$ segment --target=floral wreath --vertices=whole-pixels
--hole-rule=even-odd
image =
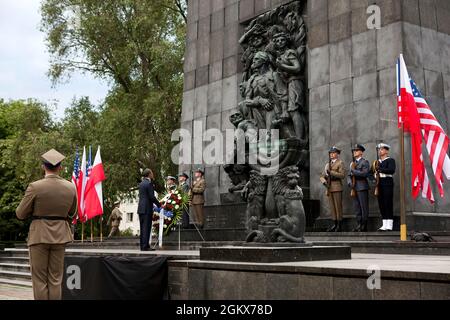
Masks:
[[[177,225],[181,222],[184,211],[188,209],[189,199],[189,194],[184,192],[179,189],[175,189],[170,191],[160,200],[161,208],[154,208],[154,211],[152,221],[152,236],[159,236],[159,227],[161,216],[162,214],[164,221],[163,230],[163,235],[168,235],[171,231],[175,230]]]

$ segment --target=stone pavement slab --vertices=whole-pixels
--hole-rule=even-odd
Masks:
[[[29,287],[15,286],[4,284],[0,284],[0,300],[33,300],[33,293],[32,288]]]

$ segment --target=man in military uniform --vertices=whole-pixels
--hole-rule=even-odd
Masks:
[[[177,189],[177,178],[173,176],[167,176],[166,179],[166,191],[168,192],[173,191]]]
[[[183,193],[188,194],[189,194],[190,190],[190,187],[187,181],[189,178],[189,176],[185,173],[183,173],[178,176],[179,186],[179,187]],[[189,228],[189,213],[188,209],[187,209],[183,211],[182,222],[182,227],[186,229]]]
[[[342,181],[345,177],[345,170],[344,165],[342,161],[339,157],[341,150],[336,147],[332,147],[329,151],[329,162],[325,166],[324,171],[322,172],[320,180],[327,188],[327,194],[331,210],[332,220],[333,218],[334,224],[326,231],[331,232],[336,232],[341,231],[342,227],[343,210],[342,207],[342,196],[343,186]]]
[[[114,236],[119,236],[120,234],[119,226],[122,219],[122,213],[119,208],[120,202],[116,202],[107,223],[108,226],[111,226],[111,230],[109,236],[108,234],[108,238],[110,238]]]
[[[368,192],[369,190],[368,177],[370,173],[370,164],[367,160],[363,158],[363,153],[365,152],[365,148],[360,144],[356,144],[352,149],[353,156],[354,160],[350,166],[350,170],[347,183],[352,190],[354,208],[358,225],[351,231],[358,232],[367,232],[367,228],[369,209],[369,201]]]
[[[52,149],[41,156],[43,163],[42,167],[45,172],[45,178],[34,182],[29,185],[22,200],[16,210],[17,218],[21,220],[31,217],[32,221],[29,232],[28,241],[34,298],[38,300],[61,300],[65,248],[66,244],[73,241],[71,229],[68,222],[77,212],[77,193],[74,185],[60,177],[59,174],[62,169],[61,162],[66,158],[56,150]]]
[[[382,231],[392,231],[393,227],[393,206],[394,184],[393,176],[396,170],[396,163],[394,159],[389,157],[390,146],[381,142],[377,147],[379,159],[374,164],[373,168],[374,174],[377,178],[377,182],[378,194],[377,193],[379,207],[381,215],[382,215],[383,223],[382,227],[377,230]]]
[[[204,222],[203,208],[205,201],[204,196],[204,192],[206,188],[206,183],[204,177],[204,171],[198,168],[195,173],[195,180],[192,187],[191,191],[192,197],[191,204],[194,210],[194,222],[200,229],[203,228]]]

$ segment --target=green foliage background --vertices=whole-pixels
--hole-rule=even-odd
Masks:
[[[43,171],[40,167],[40,155],[52,147],[67,155],[63,176],[67,179],[71,178],[76,148],[82,153],[83,146],[93,145],[93,154],[100,144],[107,179],[104,184],[105,213],[107,217],[112,209],[112,204],[117,198],[130,196],[130,192],[140,181],[140,171],[147,167],[152,168],[156,174],[157,190],[162,190],[164,175],[176,173],[177,169],[170,157],[173,144],[170,140],[172,131],[179,127],[183,80],[183,59],[185,47],[186,0],[43,0],[41,7],[42,22],[41,29],[47,36],[46,40],[50,56],[50,65],[48,74],[55,86],[69,79],[72,72],[81,70],[109,82],[110,90],[102,104],[94,105],[85,97],[74,101],[66,109],[63,119],[56,121],[52,116],[52,111],[48,106],[24,96],[24,101],[5,101],[0,99],[0,240],[24,240],[27,233],[28,223],[19,221],[15,218],[15,210],[29,182],[42,178]],[[97,234],[99,227],[96,223],[95,230]],[[76,234],[80,236],[79,225]],[[86,234],[91,230],[88,225]]]

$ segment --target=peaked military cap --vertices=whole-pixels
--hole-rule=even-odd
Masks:
[[[341,152],[342,151],[335,146],[334,146],[330,148],[329,153],[336,153],[340,154]]]
[[[200,168],[199,168],[194,172],[199,172],[203,175],[204,175],[204,171]]]
[[[176,181],[178,179],[176,177],[172,176],[168,176],[167,175],[166,180],[172,180]]]
[[[186,177],[184,178],[189,179],[189,177],[186,173],[182,173],[177,176],[179,177]]]
[[[352,151],[361,150],[359,151],[365,152],[366,149],[365,149],[363,145],[359,144],[355,144],[353,148],[352,147]]]
[[[383,143],[379,143],[381,144],[378,144],[378,148],[380,149],[383,148],[387,150],[390,150],[391,147],[387,144]]]
[[[53,166],[58,166],[65,158],[66,157],[54,149],[52,149],[41,155],[41,157],[44,163],[49,164]]]

